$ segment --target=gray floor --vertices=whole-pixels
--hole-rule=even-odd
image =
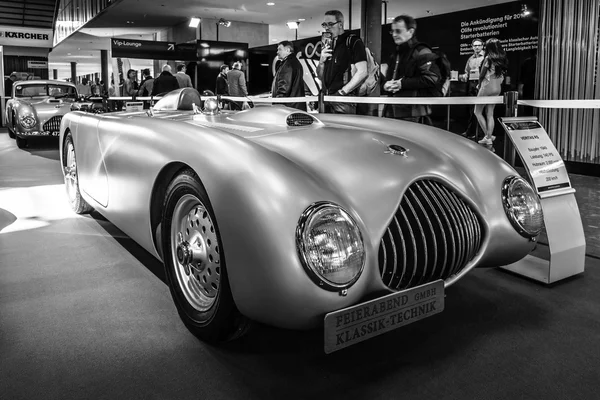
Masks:
[[[597,399],[600,361],[600,260],[586,258],[586,273],[548,287],[499,270],[476,270],[447,290],[446,311],[430,318],[330,355],[323,354],[322,333],[286,331],[258,325],[242,340],[222,347],[211,347],[195,339],[180,322],[166,286],[161,264],[100,216],[74,216],[66,204],[55,139],[39,141],[32,149],[21,150],[0,130],[0,399],[401,399]]]

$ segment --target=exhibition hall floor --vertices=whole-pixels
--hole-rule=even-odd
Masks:
[[[208,346],[191,335],[181,323],[165,282],[161,264],[95,212],[87,217],[74,215],[67,205],[59,163],[56,137],[34,142],[32,148],[20,150],[2,128],[0,132],[0,399],[366,399],[589,399],[598,398],[600,358],[600,243],[598,239],[600,178],[573,176],[589,245],[584,274],[547,286],[498,269],[475,270],[446,291],[445,312],[332,354],[324,355],[322,331],[297,332],[256,325],[244,339],[219,347]],[[548,249],[539,245],[539,255]]]

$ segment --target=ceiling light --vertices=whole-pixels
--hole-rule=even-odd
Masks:
[[[269,6],[273,6],[276,4],[272,2],[267,2],[269,3],[265,3]]]
[[[201,18],[196,17],[192,17],[190,18],[189,27],[197,28],[199,25],[201,21]]]
[[[531,12],[528,8],[526,4],[522,4],[521,11],[522,16],[528,16],[532,13]]]
[[[273,42],[277,42],[279,40],[277,39],[272,39]]]
[[[299,18],[298,21],[301,22],[306,20],[303,18]]]
[[[218,24],[225,27],[230,27],[231,25],[231,21],[226,20],[222,18],[220,20],[219,18]]]
[[[294,21],[290,21],[292,22],[287,22],[286,24],[289,29],[298,29],[299,23]]]

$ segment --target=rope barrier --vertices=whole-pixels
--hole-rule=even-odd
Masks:
[[[504,104],[503,96],[461,97],[389,97],[385,96],[375,97],[333,96],[326,95],[323,99],[327,102],[352,103],[379,104],[402,104],[409,105],[413,104],[426,105],[466,105],[489,104]],[[538,108],[589,109],[600,108],[600,100],[517,100],[518,105],[529,106]],[[236,97],[238,96],[221,96],[222,100],[271,104],[278,103],[317,102],[319,96],[292,97],[286,98],[276,98],[260,96]],[[101,97],[92,97],[88,100],[131,101],[157,101],[163,97],[151,97],[147,96],[134,98],[126,96],[118,96],[105,98]],[[200,96],[203,99],[216,96]]]
[[[591,109],[600,108],[600,100],[518,100],[517,102],[519,105],[530,106],[538,108],[552,108],[571,109],[575,108],[580,109]]]
[[[502,96],[464,97],[389,97],[385,96],[373,97],[333,96],[326,95],[323,99],[327,102],[354,103],[379,104],[417,104],[440,105],[465,105],[488,104],[503,104],[504,100]],[[529,106],[538,108],[589,109],[600,108],[600,100],[518,100],[518,105]],[[292,97],[284,98],[276,98],[261,96],[250,96],[246,97],[228,96],[221,96],[221,100],[227,100],[244,102],[265,103],[269,104],[278,103],[317,102],[319,96]],[[87,100],[132,101],[157,101],[163,97],[154,97],[146,96],[133,98],[131,96],[97,97],[89,97]],[[202,99],[215,96],[201,96]]]

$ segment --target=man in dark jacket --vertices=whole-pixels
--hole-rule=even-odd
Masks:
[[[165,64],[162,69],[162,73],[158,77],[154,79],[154,82],[151,94],[153,96],[163,93],[169,92],[175,90],[179,88],[179,84],[177,80],[171,73],[171,65]]]
[[[227,74],[229,70],[229,66],[227,65],[222,65],[220,68],[220,72],[216,80],[216,87],[215,94],[220,95],[225,95],[225,96],[229,95],[229,90],[227,78]]]
[[[440,71],[435,61],[437,57],[426,44],[418,42],[416,35],[417,24],[415,19],[406,15],[400,15],[393,20],[391,33],[397,47],[395,52],[391,55],[387,64],[382,65],[382,72],[385,76],[383,90],[389,95],[395,97],[428,97],[432,95],[440,79]],[[387,105],[384,109],[384,116],[418,122],[430,123],[431,106],[421,104],[409,105],[399,104],[397,105]]]
[[[272,84],[272,97],[276,98],[291,97],[304,97],[305,95],[303,75],[304,71],[302,66],[294,53],[294,45],[289,41],[283,41],[278,44],[277,51],[277,56],[283,62],[277,71]],[[294,103],[282,103],[284,105],[306,111],[306,102],[296,102]]]

